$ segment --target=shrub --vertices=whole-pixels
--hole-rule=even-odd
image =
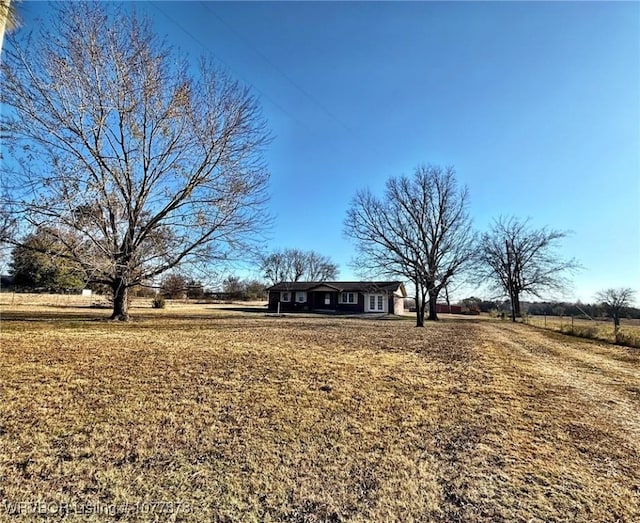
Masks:
[[[166,304],[166,302],[165,297],[161,294],[156,294],[156,295],[153,299],[152,303],[152,307],[157,309],[161,309],[165,308]]]
[[[565,324],[561,326],[560,331],[564,333],[572,335],[578,337],[590,339],[600,339],[599,332],[597,326],[591,326],[577,325]]]
[[[636,348],[640,348],[640,336],[634,333],[626,332],[619,330],[615,336],[615,343],[619,345]]]

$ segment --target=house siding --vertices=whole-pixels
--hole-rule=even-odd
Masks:
[[[282,282],[268,289],[268,307],[270,311],[278,311],[278,305],[281,312],[308,311],[329,311],[349,313],[388,313],[393,314],[403,310],[403,307],[398,307],[398,303],[402,304],[402,300],[406,294],[404,288],[400,282]],[[384,296],[384,311],[368,311],[368,300],[371,295]],[[339,298],[342,292],[354,293],[357,297],[356,303],[341,303]],[[295,301],[296,292],[306,292],[306,301],[302,303]],[[291,302],[281,302],[281,292],[291,292]],[[325,301],[328,294],[329,300]]]
[[[394,293],[390,297],[390,301],[393,307],[389,310],[393,310],[393,314],[400,315],[404,314],[405,311],[404,306],[404,297],[398,295]]]
[[[347,292],[354,292],[357,296],[357,303],[339,303],[339,292],[337,295],[337,308],[336,310],[340,311],[356,313],[364,312],[364,305],[365,303],[363,294],[358,292],[352,291]]]
[[[382,293],[355,293],[357,296],[357,302],[353,303],[341,303],[337,292],[328,293],[324,291],[320,292],[315,292],[311,291],[307,292],[307,300],[303,303],[293,301],[296,292],[291,293],[292,302],[280,302],[280,293],[282,291],[269,291],[268,309],[271,311],[278,311],[278,301],[280,303],[280,312],[286,312],[322,310],[350,313],[369,313],[367,303],[367,301],[370,295],[385,295],[385,311],[370,311],[373,313],[378,313],[382,312],[392,314],[397,314],[397,302],[403,298],[397,298],[394,294]],[[330,304],[324,304],[325,294],[330,294]]]

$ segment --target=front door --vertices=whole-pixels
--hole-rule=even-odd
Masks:
[[[318,291],[310,293],[313,297],[311,303],[313,304],[313,308],[318,309],[331,309],[333,301],[332,297],[332,293],[323,291],[317,292]]]

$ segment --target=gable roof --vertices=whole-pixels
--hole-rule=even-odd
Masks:
[[[316,281],[314,282],[281,282],[265,289],[268,291],[313,291],[314,289],[323,290],[327,287],[331,288],[338,292],[372,292],[381,291],[394,292],[399,290],[403,296],[407,296],[402,282],[396,281],[328,281],[320,282]]]

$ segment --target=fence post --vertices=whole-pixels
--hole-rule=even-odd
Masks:
[[[545,312],[544,317],[544,326],[546,329],[547,325],[547,316]]]

